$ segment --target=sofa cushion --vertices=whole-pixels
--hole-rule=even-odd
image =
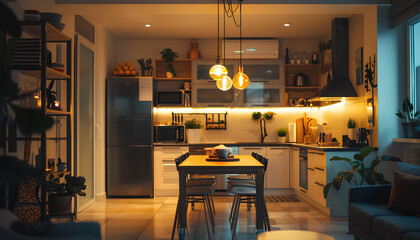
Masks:
[[[388,209],[405,215],[409,215],[413,216],[420,215],[420,180],[420,176],[416,176],[408,174],[403,173],[396,171],[394,174],[394,183],[393,183],[390,197],[389,202],[387,206]]]
[[[420,217],[404,216],[378,216],[372,220],[372,230],[373,234],[377,236],[379,239],[388,240],[397,240],[401,239],[404,234],[410,232],[420,232]]]
[[[420,240],[420,232],[411,232],[404,234],[402,238],[402,240]]]
[[[386,209],[386,204],[379,204],[367,203],[357,202],[355,203],[351,203],[349,206],[349,218],[352,222],[369,231],[371,231],[371,222],[374,217],[381,216],[399,216],[401,215],[397,213]]]
[[[410,175],[420,176],[420,166],[418,166],[401,162],[398,162],[398,171],[402,172],[406,174],[412,174]]]

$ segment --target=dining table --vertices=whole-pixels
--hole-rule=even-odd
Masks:
[[[209,155],[191,155],[183,161],[178,167],[179,173],[179,222],[180,220],[179,229],[179,233],[180,239],[186,235],[187,218],[186,183],[188,174],[203,174],[207,175],[212,174],[254,174],[256,183],[256,232],[263,232],[264,206],[264,165],[259,161],[250,155],[238,155],[232,156],[240,161],[229,161],[229,159],[223,159],[219,161],[208,161]]]

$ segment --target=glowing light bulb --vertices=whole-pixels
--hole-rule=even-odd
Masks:
[[[233,81],[233,86],[238,89],[241,90],[243,90],[247,88],[249,84],[249,77],[245,74],[243,73],[243,69],[240,65],[240,67],[238,67],[238,73],[234,76]]]
[[[228,73],[226,67],[220,64],[216,64],[210,69],[209,74],[211,78],[217,81],[217,80],[221,79],[227,75]]]
[[[227,91],[227,90],[231,89],[232,85],[232,80],[229,76],[225,76],[221,79],[217,80],[216,84],[219,89],[223,91]]]

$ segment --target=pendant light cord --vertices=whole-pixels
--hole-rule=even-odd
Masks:
[[[219,65],[220,63],[220,52],[219,39],[220,41],[219,36],[219,11],[220,7],[219,6],[219,1],[221,0],[217,0],[217,60]]]
[[[224,30],[223,37],[224,37],[223,41],[224,45],[223,48],[224,46],[223,53],[223,64],[226,64],[226,60],[225,56],[226,52],[226,23],[225,19],[226,17],[224,13],[223,16],[223,32]]]
[[[241,25],[242,21],[242,2],[243,1],[239,0],[239,4],[240,18],[240,27],[239,25],[240,31],[240,63],[241,69],[243,68],[242,63],[242,23]]]

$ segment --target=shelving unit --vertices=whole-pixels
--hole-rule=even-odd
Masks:
[[[71,56],[71,47],[72,39],[60,31],[44,20],[34,22],[21,22],[23,32],[22,39],[31,38],[40,39],[40,65],[34,66],[21,66],[17,65],[9,67],[12,70],[19,70],[21,74],[33,77],[40,80],[40,95],[41,103],[40,108],[44,115],[66,120],[66,137],[47,137],[46,131],[40,133],[40,136],[33,136],[30,141],[40,141],[40,149],[39,154],[41,161],[40,167],[45,176],[53,175],[57,176],[61,174],[66,175],[71,174],[73,163],[72,159],[71,118],[71,98],[72,94],[71,87],[72,82],[71,77],[71,65],[72,61]],[[46,172],[47,160],[47,140],[49,140],[48,147],[54,144],[51,140],[56,142],[61,141],[65,141],[67,170],[64,172]],[[66,51],[66,72],[63,73],[47,66],[47,43],[55,43],[65,45]],[[64,103],[61,106],[62,110],[50,109],[46,107],[47,99],[47,80],[63,80],[64,84],[59,86],[65,86],[66,90],[56,89],[57,92],[60,91],[61,99],[57,99]],[[40,189],[41,221],[45,221],[48,217],[47,204],[46,178],[42,177],[40,180]],[[21,141],[26,138],[18,138]],[[73,212],[71,217],[73,218],[74,214]]]
[[[320,77],[321,73],[321,64],[285,64],[285,91],[288,95],[288,99],[293,99],[297,100],[301,98],[305,99],[313,97],[315,93],[319,90]],[[294,78],[299,72],[307,76],[309,81],[309,86],[294,86]]]

